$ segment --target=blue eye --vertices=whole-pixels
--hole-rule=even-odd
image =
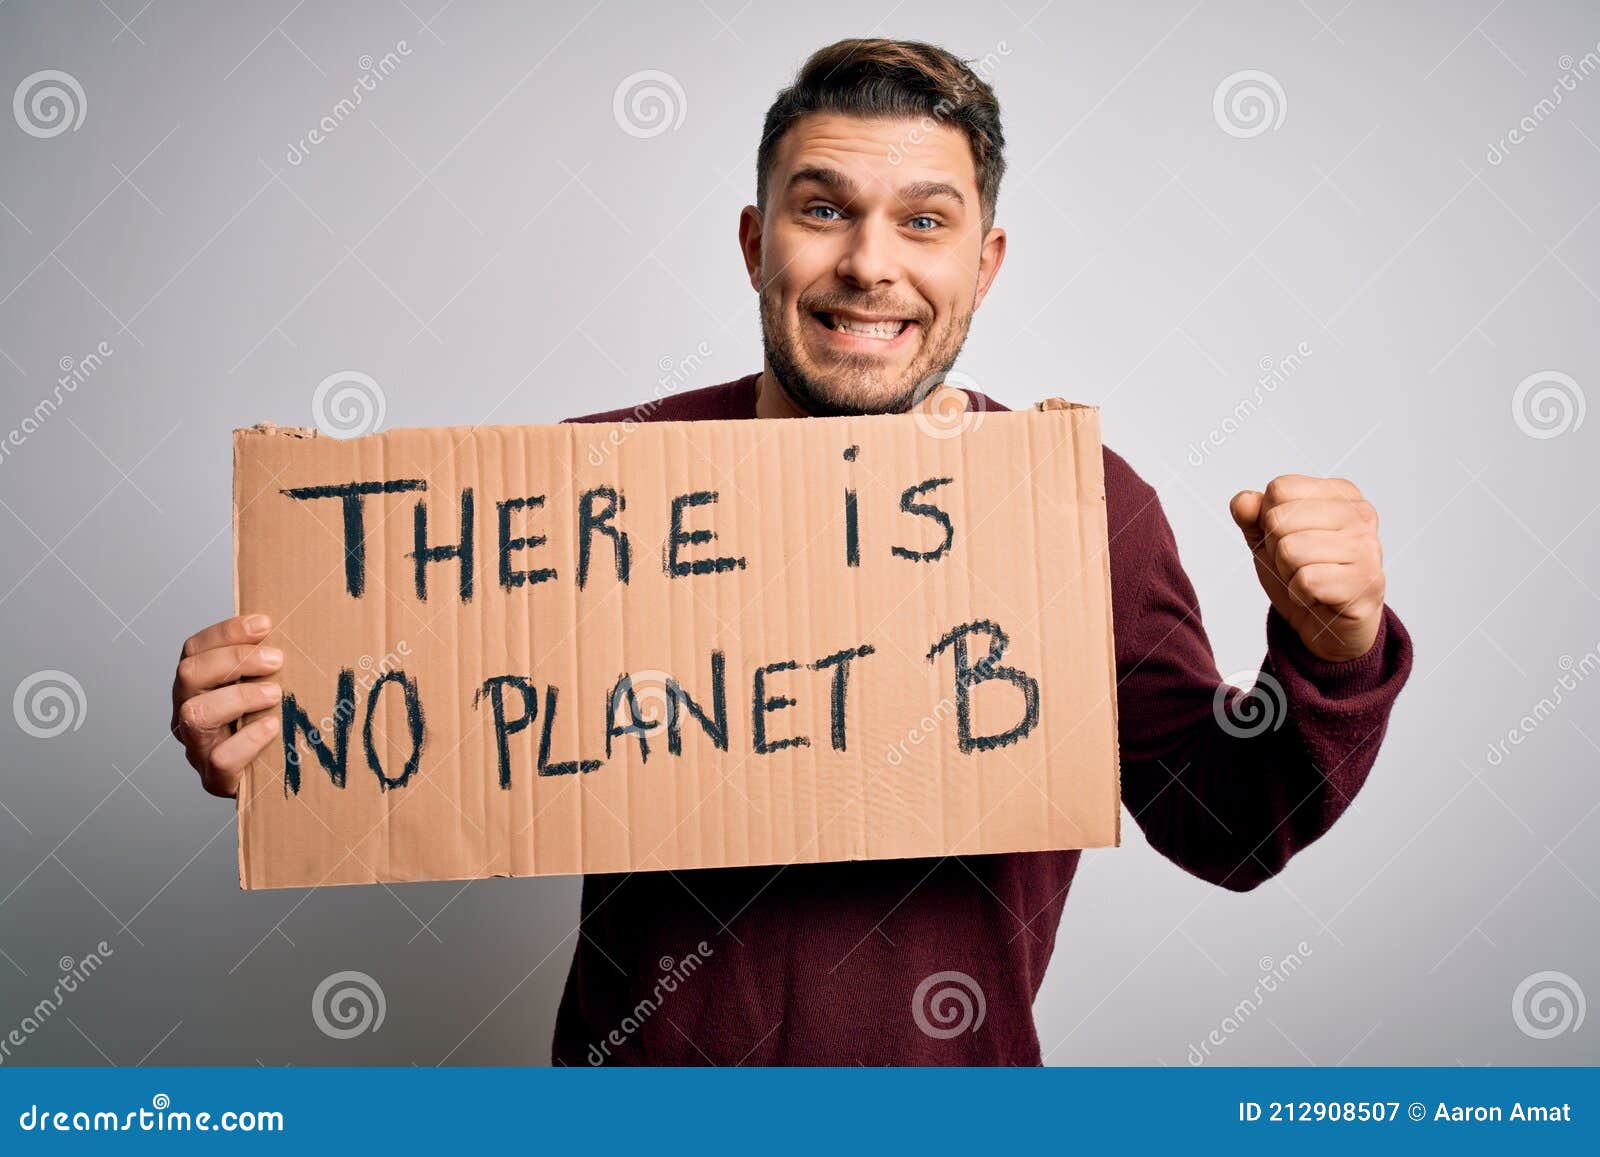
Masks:
[[[808,207],[805,211],[808,214],[814,214],[820,212],[837,214],[838,210],[831,206],[821,205]],[[833,218],[819,218],[818,219],[830,220]]]
[[[911,219],[913,223],[913,227],[915,231],[928,231],[937,227],[938,223],[934,218],[925,215],[921,215]],[[916,222],[927,222],[926,226],[917,227]]]

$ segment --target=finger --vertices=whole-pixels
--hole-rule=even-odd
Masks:
[[[271,626],[270,618],[266,615],[252,614],[231,617],[207,627],[188,638],[183,645],[181,657],[186,657],[227,645],[252,644],[260,641],[268,632]]]
[[[1302,567],[1323,563],[1355,563],[1364,556],[1361,541],[1343,532],[1317,529],[1296,531],[1286,535],[1277,541],[1271,555],[1273,564],[1279,576],[1286,582]]]
[[[1364,568],[1348,564],[1320,563],[1298,569],[1288,582],[1289,593],[1306,606],[1321,605],[1334,608],[1339,613],[1354,615],[1356,605],[1363,596],[1372,594],[1377,584]]]
[[[1350,480],[1339,477],[1329,478],[1292,474],[1285,474],[1272,479],[1264,490],[1268,507],[1279,503],[1310,498],[1342,500],[1354,500],[1362,497],[1360,490]]]
[[[271,674],[281,667],[284,655],[277,648],[266,646],[233,645],[210,649],[182,659],[178,664],[175,696],[180,703],[204,691],[248,677]]]
[[[1268,543],[1275,544],[1292,533],[1313,530],[1343,531],[1367,526],[1363,512],[1366,503],[1343,500],[1317,499],[1297,499],[1266,508],[1260,518],[1260,526]]]
[[[1241,530],[1248,531],[1255,529],[1263,506],[1264,496],[1260,491],[1244,490],[1237,493],[1230,502],[1230,513]]]
[[[204,790],[209,794],[222,798],[237,799],[241,773],[225,773],[217,771],[208,766],[201,769],[201,783]]]
[[[268,715],[246,726],[213,749],[208,770],[202,773],[202,780],[207,790],[217,795],[236,796],[240,775],[279,733],[280,721],[277,715]]]
[[[234,683],[184,700],[179,710],[179,719],[190,737],[198,739],[229,725],[249,712],[267,709],[279,703],[282,697],[281,685],[273,682]]]
[[[1263,508],[1264,496],[1259,492],[1246,490],[1236,494],[1230,502],[1230,513],[1243,534],[1248,548],[1253,555],[1259,552],[1264,542],[1264,532],[1260,523],[1260,515]]]

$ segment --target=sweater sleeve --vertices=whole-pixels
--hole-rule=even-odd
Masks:
[[[1146,524],[1139,538],[1146,565],[1135,586],[1131,623],[1118,625],[1118,698],[1123,800],[1152,845],[1181,868],[1236,892],[1250,890],[1282,870],[1292,856],[1324,834],[1351,803],[1375,760],[1395,698],[1409,675],[1412,659],[1410,636],[1393,610],[1385,605],[1377,638],[1367,655],[1334,663],[1315,656],[1274,609],[1267,612],[1265,657],[1260,671],[1220,676],[1202,621],[1195,591],[1181,563],[1171,528],[1152,490],[1138,520]]]

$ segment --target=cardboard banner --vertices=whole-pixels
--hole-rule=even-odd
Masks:
[[[1115,675],[1099,411],[1055,401],[1031,412],[971,413],[954,429],[924,414],[816,419],[397,430],[346,441],[268,425],[234,433],[235,607],[272,616],[270,642],[284,651],[281,737],[245,773],[239,795],[239,865],[243,888],[754,865],[1096,847],[1119,842]]]

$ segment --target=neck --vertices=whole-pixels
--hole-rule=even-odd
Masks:
[[[756,416],[760,418],[791,418],[806,417],[810,415],[795,403],[776,381],[768,367],[764,369],[757,381]]]

